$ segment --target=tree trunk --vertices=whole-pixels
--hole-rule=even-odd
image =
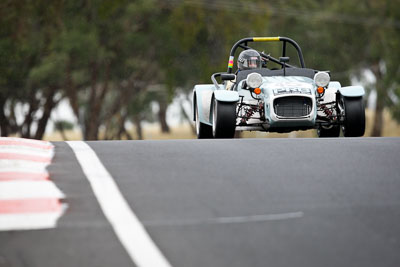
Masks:
[[[97,79],[98,71],[97,64],[92,62],[91,66],[92,70],[91,77],[91,81],[90,94],[89,99],[88,108],[85,113],[85,120],[84,139],[87,140],[97,140],[98,138],[98,115],[95,111],[97,96]]]
[[[131,136],[127,130],[125,129],[124,133],[128,141],[129,140],[133,140],[132,136]]]
[[[9,135],[8,126],[8,120],[5,115],[4,111],[4,107],[5,105],[6,99],[4,99],[0,94],[0,124],[1,136],[7,136]]]
[[[14,100],[12,100],[9,107],[10,113],[8,117],[8,124],[9,128],[8,134],[16,134],[21,132],[21,129],[17,123],[17,121],[15,111],[16,101]]]
[[[36,99],[35,94],[36,93],[35,90],[31,90],[29,98],[29,110],[25,117],[25,119],[22,126],[21,135],[24,138],[31,138],[31,126],[34,120],[33,115],[37,110],[39,105],[39,101]]]
[[[73,83],[72,80],[71,67],[69,66],[73,63],[69,62],[67,65],[66,75],[65,86],[65,91],[70,103],[70,105],[72,109],[74,114],[79,121],[79,106],[78,102],[79,102],[77,93],[77,89]]]
[[[127,131],[125,127],[125,123],[127,119],[127,114],[125,114],[120,116],[119,127],[118,135],[118,139],[121,140],[123,135],[125,135],[126,136],[128,140],[132,140],[132,138],[128,132]],[[139,123],[140,125],[140,122]]]
[[[118,119],[118,126],[116,126],[117,130],[116,136],[115,139],[120,140],[122,139],[122,135],[125,129],[124,125],[125,121],[124,115],[123,117],[121,114],[121,112],[118,116],[117,121]]]
[[[60,132],[61,136],[64,141],[68,141],[67,137],[66,136],[64,127],[62,123],[60,123],[58,130]]]
[[[93,116],[88,116],[86,120],[85,132],[84,137],[85,140],[98,140],[98,128],[97,118]],[[90,111],[89,112],[90,114]]]
[[[56,104],[56,103],[53,98],[56,92],[56,88],[49,88],[49,94],[47,95],[46,102],[44,106],[44,109],[43,114],[41,118],[38,123],[38,127],[36,133],[34,137],[36,139],[43,139],[46,127],[52,111]]]
[[[141,118],[139,114],[133,117],[133,121],[135,125],[137,138],[139,140],[143,140],[143,132],[141,124]]]
[[[170,129],[167,123],[166,118],[166,113],[168,105],[163,101],[159,101],[159,106],[160,108],[158,114],[159,121],[161,128],[162,133],[169,133],[170,131]]]
[[[85,134],[85,140],[99,140],[99,128],[100,124],[101,108],[103,104],[106,95],[108,91],[108,84],[109,72],[110,70],[108,65],[106,68],[106,72],[102,87],[100,88],[97,84],[98,70],[96,64],[93,64],[92,79],[91,84],[90,101],[89,105],[90,109],[87,112],[88,115],[86,119]],[[97,90],[101,88],[100,94],[98,94]]]

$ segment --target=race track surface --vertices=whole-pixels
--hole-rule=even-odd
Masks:
[[[255,139],[209,140],[131,141],[87,142],[112,177],[129,206],[159,249],[171,265],[176,267],[231,266],[363,266],[400,266],[400,138],[341,138],[337,139]],[[55,158],[48,169],[52,180],[65,195],[68,208],[55,229],[0,232],[0,266],[42,266],[135,266],[104,214],[84,172],[70,146],[64,142],[55,142]]]

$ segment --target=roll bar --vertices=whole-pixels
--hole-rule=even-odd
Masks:
[[[236,51],[237,48],[240,47],[246,50],[251,48],[247,46],[248,41],[249,42],[277,42],[281,41],[283,42],[283,46],[282,57],[286,57],[286,43],[290,43],[297,50],[301,66],[301,68],[305,68],[305,64],[302,52],[300,46],[293,40],[289,38],[285,37],[247,37],[249,38],[244,38],[235,43],[231,49],[229,58],[228,65],[227,73],[232,73],[233,64],[234,60],[234,55]],[[266,58],[267,58],[272,61],[279,64],[285,64],[280,62],[276,59],[268,55],[264,54],[261,55]],[[286,64],[287,65],[285,66],[293,67],[292,65]]]

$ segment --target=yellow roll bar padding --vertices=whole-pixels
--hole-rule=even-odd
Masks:
[[[254,37],[253,40],[255,42],[261,42],[276,41],[280,41],[280,37]]]

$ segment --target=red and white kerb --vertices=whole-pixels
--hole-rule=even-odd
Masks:
[[[64,195],[49,178],[48,172],[46,168],[50,164],[54,154],[54,147],[50,142],[18,138],[1,137],[0,140],[0,231],[15,230],[42,229],[55,227],[58,219],[63,214],[64,206],[60,201]]]

